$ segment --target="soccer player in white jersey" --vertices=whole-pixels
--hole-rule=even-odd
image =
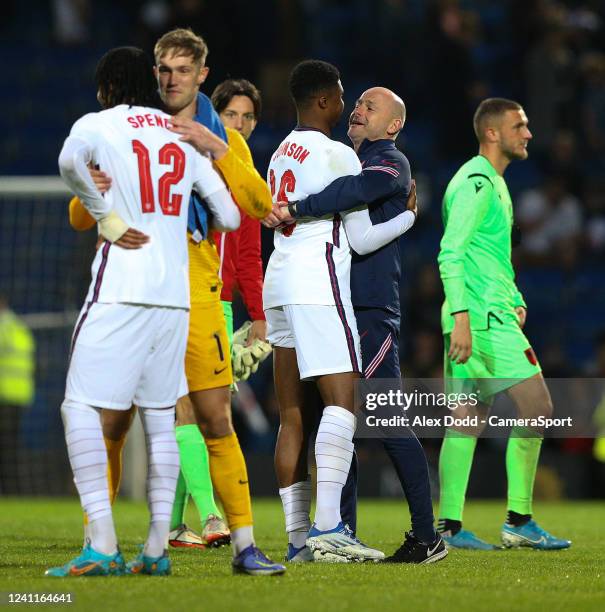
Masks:
[[[174,428],[175,404],[184,387],[184,359],[188,328],[189,293],[186,230],[188,201],[192,188],[205,198],[221,231],[239,227],[239,214],[221,178],[205,158],[167,129],[170,117],[162,112],[150,61],[140,49],[125,47],[110,51],[100,60],[96,73],[99,101],[105,110],[86,115],[74,124],[58,159],[62,177],[97,221],[101,237],[105,239],[92,264],[92,284],[74,331],[65,397],[61,408],[69,456],[81,502],[89,520],[88,539],[81,554],[62,567],[48,569],[47,576],[118,575],[122,573],[161,575],[170,574],[170,562],[165,550],[179,465]],[[134,402],[139,408],[146,435],[148,459],[147,485],[150,522],[148,537],[141,553],[126,566],[118,547],[107,485],[107,456],[102,433],[100,409],[128,410]],[[99,166],[113,178],[112,189],[101,197],[87,170],[88,163]]]
[[[295,562],[312,560],[314,551],[333,560],[379,560],[385,555],[361,543],[341,521],[340,510],[341,492],[349,471],[356,422],[353,412],[353,386],[361,367],[358,334],[350,294],[351,247],[360,254],[372,252],[399,236],[413,224],[416,215],[410,211],[405,211],[387,223],[372,225],[367,208],[363,207],[332,218],[303,219],[275,231],[275,251],[271,255],[265,278],[263,301],[268,327],[268,339],[274,347],[275,384],[280,414],[280,426],[275,455],[275,467],[285,514],[289,542],[286,560]],[[295,66],[290,78],[290,91],[297,109],[298,125],[280,145],[271,158],[268,179],[275,201],[295,200],[320,191],[339,176],[360,173],[361,166],[353,150],[329,137],[344,108],[339,72],[333,65],[321,61],[309,60]],[[314,411],[304,406],[302,382],[306,380],[315,380],[325,405],[316,438],[315,452],[317,467],[317,502],[314,525],[309,518],[311,491],[307,462],[308,442],[316,423]]]

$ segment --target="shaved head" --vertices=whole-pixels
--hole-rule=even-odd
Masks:
[[[374,99],[381,102],[388,109],[391,119],[400,119],[404,124],[406,113],[406,109],[403,100],[391,90],[383,87],[375,87],[368,90],[362,94],[362,98],[366,96],[371,99]]]
[[[406,109],[403,100],[391,90],[383,87],[374,87],[367,90],[360,96],[350,117],[348,134],[356,148],[365,139],[371,140],[386,139],[395,140],[403,127],[406,116]]]

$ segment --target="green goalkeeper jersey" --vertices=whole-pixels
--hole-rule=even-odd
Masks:
[[[441,241],[438,262],[445,293],[445,301],[442,308],[442,323],[443,333],[451,333],[454,323],[453,312],[469,311],[471,330],[487,329],[489,325],[489,315],[512,311],[517,306],[525,306],[524,301],[514,282],[514,273],[511,260],[511,235],[513,220],[512,201],[505,182],[485,156],[478,155],[464,164],[450,181],[444,195],[442,213],[445,230]]]

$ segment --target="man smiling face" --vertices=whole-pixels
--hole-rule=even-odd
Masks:
[[[395,139],[402,128],[405,120],[405,106],[402,100],[390,90],[380,87],[376,87],[365,91],[357,101],[349,119],[349,125],[348,136],[357,148],[365,138],[371,141],[387,138]]]
[[[200,87],[207,77],[209,69],[201,62],[196,62],[192,56],[181,52],[177,49],[170,49],[160,58],[156,58],[157,64],[155,71],[158,82],[161,97],[169,113],[176,114],[190,107],[195,111],[196,98]]]

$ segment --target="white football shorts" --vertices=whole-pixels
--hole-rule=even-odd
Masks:
[[[189,313],[186,309],[115,303],[94,303],[85,305],[81,312],[72,337],[72,348],[66,387],[66,398],[99,408],[126,410],[133,404],[145,408],[161,408],[175,406],[178,396],[183,394],[185,377],[184,364],[189,322]]]
[[[268,329],[267,338],[268,342],[275,347],[294,348],[296,352],[301,381],[323,375],[347,372],[360,372],[361,362],[360,341],[353,309],[350,305],[333,306],[327,305],[286,305],[265,310]]]

